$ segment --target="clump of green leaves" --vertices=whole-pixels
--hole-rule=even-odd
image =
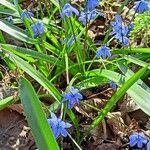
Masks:
[[[131,32],[131,39],[133,40],[133,44],[136,43],[137,40],[140,44],[144,45],[142,44],[146,45],[149,44],[150,34],[150,9],[149,11],[145,11],[147,12],[141,14],[137,14],[133,22],[134,26],[133,30]]]

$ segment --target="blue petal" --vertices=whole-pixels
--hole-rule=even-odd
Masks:
[[[132,134],[134,135],[130,135],[129,138],[130,141],[129,142],[130,146],[132,147],[136,145],[138,141],[137,142],[138,136],[137,134]]]
[[[150,140],[147,144],[147,150],[150,150]]]
[[[143,143],[140,139],[137,143],[137,147],[140,148],[144,147],[143,146]]]
[[[57,117],[52,111],[51,113],[51,118],[56,119],[57,119]]]
[[[66,137],[68,135],[68,131],[67,133],[66,129],[62,128],[61,131],[60,131],[62,136]]]

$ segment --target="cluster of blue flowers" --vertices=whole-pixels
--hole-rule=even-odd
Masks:
[[[61,16],[64,20],[65,16],[70,17],[74,14],[79,17],[79,21],[84,25],[85,25],[96,18],[97,16],[98,15],[105,16],[94,9],[98,6],[99,6],[99,0],[87,0],[87,6],[86,11],[82,11],[81,13],[75,8],[68,3],[64,6],[61,13]],[[128,33],[132,30],[133,26],[133,24],[125,25],[123,23],[122,18],[120,15],[116,15],[114,20],[111,24],[113,28],[113,30],[110,34],[110,35],[114,35],[115,38],[121,43],[126,46],[130,45],[129,44]],[[68,133],[66,129],[71,127],[71,124],[67,123],[66,123],[59,118],[57,118],[52,112],[51,117],[51,119],[47,119],[51,127],[56,138],[58,138],[60,134],[61,135],[65,137],[66,137]],[[67,102],[68,104],[68,108],[72,109],[75,105],[79,103],[79,101],[83,99],[83,97],[79,92],[79,90],[74,88],[75,87],[69,87],[69,92],[61,94],[63,98],[62,102]],[[131,147],[136,145],[137,143],[138,148],[140,148],[145,144],[147,143],[147,150],[150,150],[150,142],[146,142],[148,141],[142,136],[137,135],[139,134],[134,134],[130,136],[130,145]],[[104,45],[97,49],[96,57],[99,58],[105,59],[111,57],[111,55],[110,48]],[[135,8],[136,12],[141,13],[148,10],[148,3],[143,0],[139,1],[141,2],[137,2]],[[112,81],[109,82],[111,89],[116,90],[117,89],[117,85]],[[75,37],[71,36],[67,44],[68,48],[74,42],[74,38]]]
[[[150,150],[150,139],[147,139],[144,134],[143,132],[137,133],[136,132],[132,134],[129,136],[129,143],[130,147],[133,147],[137,145],[137,147],[141,149],[141,147],[142,149],[144,145],[146,145],[146,149],[149,150]]]
[[[37,22],[33,24],[32,23],[31,28],[34,34],[34,38],[36,38],[43,34],[44,30],[44,24],[41,22]],[[24,20],[25,19],[29,19],[30,20],[33,16],[34,18],[34,14],[31,12],[27,10],[24,10],[21,14],[21,19]]]
[[[86,7],[87,7],[85,11],[81,11],[80,15],[79,15],[79,11],[74,7],[69,4],[70,3],[65,4],[62,10],[61,15],[62,18],[65,18],[65,16],[71,17],[73,14],[73,13],[77,16],[79,16],[79,20],[83,25],[85,25],[96,18],[97,15],[103,16],[103,17],[105,16],[101,13],[95,10],[96,7],[99,6],[99,0],[87,0],[87,4]]]
[[[72,125],[68,123],[66,123],[59,118],[58,119],[54,113],[51,113],[51,119],[48,119],[48,122],[52,129],[53,133],[55,137],[56,138],[57,138],[61,135],[65,137],[69,134],[68,133],[66,129],[71,127]],[[69,92],[65,93],[62,94],[63,99],[62,101],[63,103],[67,101],[68,105],[68,109],[69,107],[70,109],[74,107],[75,105],[79,103],[79,101],[83,99],[83,97],[79,92],[79,90],[74,88],[75,87],[70,86],[72,87],[69,87]]]
[[[41,22],[37,22],[33,24],[32,23],[31,28],[32,29],[34,36],[34,38],[36,38],[43,34],[44,30],[44,24]],[[31,11],[25,10],[21,13],[21,15],[20,16],[22,20],[29,19],[30,20],[33,16],[34,18],[34,15]],[[8,16],[7,18],[6,16],[6,20],[11,23],[13,23],[13,17],[12,16]]]
[[[128,37],[127,37],[129,33],[132,29],[133,28],[133,24],[129,24],[128,26],[123,25],[122,17],[120,15],[116,15],[114,20],[116,20],[112,23],[111,24],[113,28],[113,30],[110,34],[110,35],[114,35],[114,36],[118,41],[119,39],[119,42],[126,46],[130,45],[129,44],[129,40]]]
[[[66,3],[62,9],[61,14],[60,14],[63,19],[65,19],[66,15],[68,17],[74,16],[72,15],[75,14],[83,25],[85,25],[90,22],[90,21],[95,20],[98,15],[105,17],[102,13],[98,12],[95,8],[99,6],[99,0],[87,0],[86,9],[83,11],[79,12],[76,8],[72,6],[68,3]],[[119,42],[125,46],[129,46],[129,40],[128,35],[131,30],[132,30],[133,26],[133,24],[125,25],[124,26],[122,18],[120,15],[116,15],[113,22],[111,24],[113,28],[111,33],[109,34],[115,36],[113,37],[119,41]],[[51,112],[51,117],[52,118],[48,119],[48,122],[51,127],[54,134],[55,138],[57,138],[61,135],[65,137],[69,134],[68,133],[66,129],[71,127],[72,125],[69,123],[64,122],[61,118],[57,118],[55,114]],[[74,108],[73,107],[79,103],[79,101],[83,99],[83,97],[79,92],[79,90],[74,88],[75,87],[69,87],[69,92],[65,93],[62,94],[63,100],[62,98],[62,103],[67,102],[69,110],[70,109]],[[136,143],[138,148],[142,148],[144,144],[147,144],[147,150],[150,150],[150,141],[146,140],[143,133],[135,133],[131,135],[130,134],[129,140],[130,138],[130,146],[132,147],[136,145]],[[105,45],[104,45],[99,48],[98,48],[96,53],[96,57],[99,58],[105,59],[111,57],[111,53],[110,48]],[[148,4],[150,3],[145,0],[141,0],[137,2],[136,1],[134,8],[136,13],[142,13],[148,10],[150,5]],[[41,22],[37,22],[33,24],[32,23],[31,28],[34,34],[34,38],[38,38],[39,37],[43,34],[44,30],[44,24]],[[22,20],[26,19],[30,19],[35,16],[34,15],[33,13],[27,10],[24,10],[20,16]],[[114,91],[117,89],[117,85],[112,81],[110,81],[110,85]],[[74,41],[74,37],[72,36],[71,36],[67,44],[68,48]],[[7,17],[7,21],[12,22],[14,17],[11,16]]]

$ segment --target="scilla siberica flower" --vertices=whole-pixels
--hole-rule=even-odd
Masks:
[[[79,14],[79,12],[76,8],[72,7],[69,3],[66,3],[63,8],[61,13],[61,17],[64,18],[66,16],[71,17],[73,14],[74,12],[77,17]]]
[[[110,48],[105,46],[101,46],[97,51],[96,57],[99,58],[101,57],[102,59],[106,59],[106,57],[110,57],[111,55]]]
[[[87,0],[87,10],[91,10],[90,11],[95,9],[95,7],[99,6],[99,0]]]
[[[115,17],[115,21],[111,23],[111,24],[113,28],[113,30],[110,34],[110,35],[114,35],[114,36],[118,41],[119,39],[119,42],[126,46],[129,45],[129,41],[128,37],[127,37],[129,33],[132,29],[133,28],[133,24],[129,24],[128,26],[124,26],[123,24],[122,17],[120,15],[116,15]]]
[[[69,134],[68,133],[66,129],[71,127],[72,125],[69,123],[67,123],[63,121],[59,118],[57,118],[57,116],[53,113],[51,113],[51,119],[48,119],[48,122],[52,129],[53,133],[55,137],[56,138],[57,138],[61,135],[65,137]]]
[[[109,84],[111,88],[115,91],[117,88],[117,86],[115,82],[111,81],[110,80]]]
[[[63,98],[62,102],[63,102],[67,101],[68,103],[68,108],[70,108],[70,109],[74,107],[74,106],[80,102],[78,101],[83,99],[83,97],[79,92],[79,90],[74,88],[75,87],[70,86],[72,87],[69,87],[69,92],[68,93],[64,93],[62,94]]]
[[[24,10],[21,14],[21,19],[25,19],[25,18],[29,19],[35,15],[30,11],[26,10]]]
[[[96,10],[89,11],[89,10],[86,12],[81,12],[79,19],[80,22],[84,25],[85,25],[89,22],[96,19],[96,16],[99,15],[103,17],[104,17],[104,14],[96,11]]]
[[[32,30],[34,34],[35,39],[36,38],[40,36],[44,31],[44,27],[43,23],[39,22],[35,22],[37,23],[31,25]]]
[[[134,5],[135,12],[139,13],[143,13],[149,9],[150,5],[150,3],[144,0],[139,0],[141,1],[135,2],[135,7]]]
[[[129,141],[130,147],[132,147],[136,145],[137,145],[138,148],[142,148],[145,143],[146,145],[147,141],[147,140],[144,136],[143,132],[139,132],[141,133],[134,133],[129,136]]]

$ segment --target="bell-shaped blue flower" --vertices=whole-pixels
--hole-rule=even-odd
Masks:
[[[112,81],[110,81],[109,84],[111,88],[115,91],[116,91],[117,87],[116,83]]]
[[[48,122],[52,129],[53,133],[55,137],[56,138],[57,138],[61,135],[65,137],[69,134],[68,133],[66,129],[71,127],[72,125],[69,123],[67,123],[63,121],[59,118],[57,118],[57,116],[53,113],[51,113],[51,117],[49,120],[48,118]]]
[[[44,31],[44,27],[43,23],[39,22],[35,22],[37,23],[31,25],[32,30],[34,34],[35,39],[36,38],[40,36]]]
[[[63,98],[62,102],[63,102],[67,101],[68,103],[68,108],[70,108],[70,109],[74,107],[75,105],[79,103],[79,101],[83,99],[83,97],[79,92],[79,90],[74,88],[75,87],[69,87],[69,92],[68,93],[64,93],[62,94]]]
[[[142,148],[145,143],[146,145],[147,141],[147,140],[144,135],[143,132],[139,132],[141,133],[134,133],[129,136],[129,141],[130,147],[132,147],[136,145],[137,145],[138,148]]]
[[[68,3],[66,3],[63,8],[61,13],[61,17],[64,18],[66,16],[70,17],[74,14],[73,13],[77,16],[79,15],[79,11]]]
[[[102,46],[97,50],[96,57],[99,58],[101,57],[102,59],[106,59],[106,57],[111,57],[111,55],[110,48],[105,46]]]
[[[136,13],[144,13],[146,10],[147,12],[150,6],[150,3],[148,1],[144,0],[139,0],[141,1],[135,2],[135,4],[134,8]]]
[[[90,11],[95,9],[95,7],[99,6],[99,0],[87,0],[87,10],[91,10]]]
[[[25,10],[21,13],[21,19],[26,19],[24,18],[31,19],[31,17],[35,16],[34,15],[31,11]]]
[[[89,11],[89,10],[85,12],[81,12],[80,16],[79,17],[79,21],[84,25],[85,25],[91,21],[96,19],[97,15],[99,15],[103,17],[104,17],[104,14],[96,11],[96,10]]]
[[[126,46],[130,45],[129,44],[129,40],[128,37],[127,37],[129,33],[132,29],[133,28],[133,24],[129,24],[128,26],[123,25],[122,17],[120,15],[116,15],[114,20],[115,21],[111,23],[111,24],[113,28],[113,30],[110,34],[110,35],[114,35],[114,36],[118,41],[119,39],[119,42]]]

